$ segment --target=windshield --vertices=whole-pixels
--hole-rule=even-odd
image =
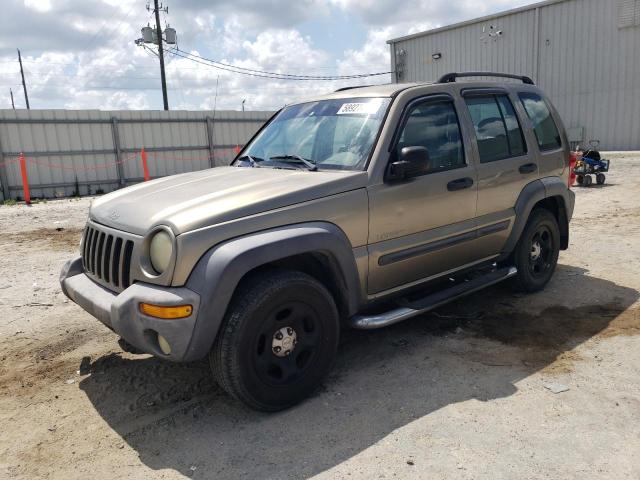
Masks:
[[[282,166],[283,157],[300,157],[314,164],[320,169],[362,170],[365,166],[390,102],[390,98],[347,98],[313,102],[285,107],[259,134],[242,153],[240,160],[244,164],[247,156],[257,161],[260,166]]]

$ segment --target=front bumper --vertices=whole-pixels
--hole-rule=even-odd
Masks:
[[[122,337],[128,342],[141,350],[159,357],[178,362],[194,360],[193,355],[189,347],[195,332],[196,321],[200,305],[200,295],[187,288],[164,287],[143,283],[136,283],[118,294],[99,285],[83,273],[81,257],[78,257],[66,263],[60,275],[60,284],[65,295]],[[169,320],[151,317],[142,313],[139,308],[140,302],[163,306],[192,305],[193,311],[189,317]],[[171,347],[171,352],[168,356],[162,352],[158,344],[158,335],[162,335],[168,342]]]

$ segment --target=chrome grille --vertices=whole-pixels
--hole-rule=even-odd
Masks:
[[[88,224],[85,230],[82,251],[83,266],[86,274],[111,289],[119,291],[128,288],[131,284],[131,264],[134,247],[134,241],[118,234],[110,229],[101,229],[98,225]]]

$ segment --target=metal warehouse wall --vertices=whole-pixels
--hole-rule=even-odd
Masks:
[[[72,196],[78,182],[82,196],[100,190],[107,192],[128,184],[141,181],[143,177],[140,149],[144,147],[147,152],[150,177],[157,177],[207,168],[227,164],[235,155],[235,146],[244,144],[272,114],[272,112],[196,111],[117,111],[73,110],[0,110],[0,199],[23,197],[19,157],[22,152],[26,160],[30,189],[33,197]]]
[[[640,0],[551,0],[503,13],[390,41],[392,64],[398,82],[431,81],[448,72],[461,71],[494,71],[530,75],[549,96],[561,114],[572,140],[586,142],[592,139],[599,139],[603,150],[640,150]],[[431,58],[434,53],[442,53],[442,58],[438,60]]]

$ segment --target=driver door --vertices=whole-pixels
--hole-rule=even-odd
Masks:
[[[411,101],[406,108],[390,152],[390,162],[398,160],[402,147],[419,146],[427,148],[430,158],[428,169],[421,176],[400,181],[383,183],[369,187],[370,212],[368,292],[370,296],[387,293],[470,263],[473,258],[469,248],[474,238],[477,194],[477,180],[475,167],[468,162],[470,147],[463,137],[456,107],[452,97],[445,95],[432,95]]]

